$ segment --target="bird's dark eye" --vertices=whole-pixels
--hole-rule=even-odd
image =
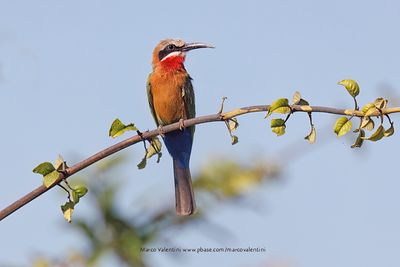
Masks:
[[[169,45],[168,45],[167,49],[169,50],[173,50],[177,47],[175,45],[171,44]]]

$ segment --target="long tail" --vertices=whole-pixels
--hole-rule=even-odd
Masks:
[[[192,185],[190,170],[189,168],[183,168],[179,167],[177,160],[173,159],[174,176],[175,186],[176,208],[176,213],[181,216],[185,216],[193,214],[196,210],[195,200]]]

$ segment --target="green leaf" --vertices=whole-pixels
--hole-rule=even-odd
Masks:
[[[238,128],[239,124],[236,118],[231,118],[233,119],[230,119],[228,124],[229,126],[229,131],[232,132],[236,130]]]
[[[305,106],[309,106],[309,102],[303,99],[300,99],[299,103],[298,104],[298,105]]]
[[[71,193],[74,204],[77,204],[82,197],[88,192],[88,190],[85,186],[81,185],[74,188]]]
[[[157,162],[158,164],[162,156],[161,150],[162,146],[162,145],[158,137],[155,137],[151,139],[149,147],[146,149],[145,154],[143,158],[139,164],[137,165],[138,169],[142,169],[146,167],[147,161],[147,160],[156,154],[158,155]]]
[[[292,103],[296,105],[300,102],[301,98],[301,96],[300,92],[296,91],[293,96],[292,101]]]
[[[365,116],[369,116],[376,112],[377,112],[377,110],[374,103],[369,103],[365,104],[362,108],[362,111]]]
[[[270,116],[272,113],[276,113],[285,114],[290,112],[291,110],[288,103],[288,99],[284,98],[282,98],[273,102],[270,106],[267,113],[266,117]]]
[[[285,134],[285,127],[286,129],[285,121],[282,119],[272,119],[271,122],[271,126],[272,132],[273,132],[278,135],[276,136],[280,136],[284,134]]]
[[[55,159],[54,168],[58,171],[65,171],[68,167],[66,163],[60,154],[56,160]]]
[[[296,105],[309,105],[309,103],[305,100],[301,98],[301,96],[300,92],[296,91],[293,96],[292,101],[293,104]]]
[[[43,181],[43,185],[47,188],[48,188],[54,184],[58,179],[60,175],[60,173],[56,170],[53,171],[49,173],[50,174],[45,175]]]
[[[73,189],[71,193],[72,199],[74,203],[75,204],[79,203],[79,198],[78,193],[74,190]]]
[[[74,203],[70,201],[67,202],[61,206],[61,209],[63,213],[65,219],[70,223],[72,219],[72,215],[74,210]]]
[[[393,135],[394,133],[394,128],[393,123],[392,121],[390,128],[385,131],[384,134],[385,137],[389,137]]]
[[[380,97],[378,98],[374,101],[374,103],[375,107],[382,110],[383,109],[387,107],[388,100],[381,97]]]
[[[337,119],[333,128],[338,137],[340,137],[346,134],[351,130],[352,126],[352,122],[346,117],[341,117]]]
[[[364,139],[363,139],[365,136],[365,132],[362,128],[359,132],[359,134],[355,142],[351,147],[352,148],[356,148],[356,147],[360,148],[362,146]]]
[[[145,168],[147,164],[147,160],[145,156],[138,165],[137,164],[138,169],[144,169]]]
[[[349,79],[345,80],[343,80],[338,83],[339,85],[343,85],[351,96],[354,97],[355,97],[359,94],[360,90],[359,86],[356,81]]]
[[[54,171],[55,169],[53,165],[49,162],[43,162],[33,169],[33,172],[36,173],[40,174],[44,176],[45,176]]]
[[[238,143],[238,137],[234,135],[232,135],[231,138],[231,144],[234,145],[237,143]]]
[[[384,136],[385,131],[383,126],[381,124],[377,129],[369,138],[364,137],[361,139],[372,141],[377,141],[383,138]]]
[[[161,149],[162,145],[158,137],[155,137],[151,139],[149,148],[147,149],[146,158],[148,159],[152,157],[153,155],[158,154],[158,155],[161,154]],[[159,157],[161,157],[160,155]]]
[[[115,119],[110,128],[109,132],[109,136],[113,138],[117,137],[121,135],[127,131],[136,131],[137,129],[134,125],[133,123],[126,125],[122,123],[119,119]]]
[[[309,141],[310,144],[313,144],[315,142],[316,138],[316,131],[314,126],[312,126],[311,131],[309,134],[310,135],[308,135],[304,138]]]
[[[78,186],[77,185],[74,189],[74,190],[78,195],[80,199],[82,197],[85,196],[88,191],[87,187],[82,185]]]
[[[364,118],[363,116],[362,122],[360,127],[364,129],[369,131],[373,130],[375,126],[374,123],[374,122],[370,117],[366,116]]]

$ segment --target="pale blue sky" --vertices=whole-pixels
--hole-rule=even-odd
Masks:
[[[351,108],[353,99],[336,83],[343,78],[355,78],[361,86],[360,104],[370,101],[383,94],[380,89],[392,88],[395,94],[399,93],[400,6],[398,1],[171,1],[162,2],[128,1],[14,1],[0,0],[0,115],[2,126],[0,145],[2,149],[0,203],[1,208],[38,186],[41,179],[30,171],[37,163],[54,159],[60,152],[67,161],[82,159],[115,142],[107,137],[108,127],[115,117],[134,122],[142,129],[153,128],[145,91],[145,81],[151,69],[151,52],[159,40],[168,37],[179,37],[189,41],[201,41],[215,44],[216,50],[196,50],[188,55],[186,67],[194,79],[198,115],[216,113],[222,96],[228,96],[226,109],[255,104],[266,104],[280,97],[290,97],[297,89],[313,104]],[[362,150],[350,150],[350,141],[336,138],[333,134],[318,135],[334,121],[335,116],[317,114],[314,119],[317,129],[317,144],[310,146],[302,139],[308,133],[307,116],[298,113],[288,124],[287,135],[277,138],[270,130],[263,113],[240,118],[239,144],[232,147],[224,124],[210,124],[197,128],[191,165],[194,173],[213,155],[229,155],[245,160],[274,157],[286,147],[296,144],[306,154],[284,165],[285,183],[259,188],[250,199],[266,205],[261,214],[232,205],[219,205],[209,212],[209,219],[224,226],[237,235],[236,239],[225,241],[228,246],[266,246],[267,253],[235,256],[219,255],[197,255],[181,259],[188,266],[203,266],[211,262],[226,266],[243,266],[249,263],[258,264],[276,259],[288,259],[296,266],[364,266],[399,266],[400,235],[399,194],[398,162],[399,134],[375,144],[368,143]],[[84,247],[73,231],[67,231],[58,206],[64,199],[56,189],[46,194],[0,223],[0,263],[26,264],[38,252],[52,256],[62,255],[63,250]],[[136,165],[142,153],[141,147],[128,149],[133,163],[127,167],[128,184],[120,207],[128,213],[133,200],[145,191],[173,202],[172,178],[165,174],[172,173],[171,160],[165,155],[159,165],[151,164],[143,171],[138,171]],[[178,244],[200,246],[220,246],[215,241],[194,229],[175,234]],[[174,266],[179,262],[157,254],[157,266]],[[398,115],[393,115],[394,122],[398,126]],[[86,213],[84,204],[77,212]]]

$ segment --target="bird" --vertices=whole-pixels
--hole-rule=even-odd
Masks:
[[[187,216],[195,213],[196,207],[189,164],[192,148],[195,126],[185,127],[183,121],[195,117],[195,97],[191,77],[186,70],[184,64],[187,52],[195,49],[206,48],[214,48],[214,46],[199,42],[187,43],[180,39],[166,39],[159,42],[154,49],[152,56],[152,72],[149,74],[147,82],[147,92],[148,100],[151,112],[166,147],[173,160],[173,167],[175,191],[175,198],[176,214],[180,216]],[[162,127],[177,122],[180,124],[181,129],[163,134]]]

